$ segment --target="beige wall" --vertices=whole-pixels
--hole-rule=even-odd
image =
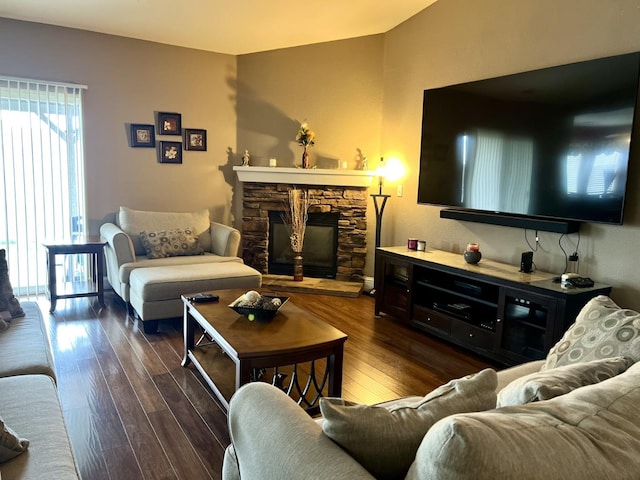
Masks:
[[[306,120],[316,135],[316,145],[310,149],[310,163],[320,168],[338,168],[344,160],[350,169],[355,168],[359,149],[371,162],[378,155],[380,134],[383,84],[382,70],[383,34],[344,41],[340,41],[238,56],[238,151],[249,149],[253,164],[267,166],[269,158],[274,157],[280,166],[300,165],[302,149],[294,140],[300,124]]]
[[[312,151],[312,163],[330,167],[345,159],[352,168],[358,147],[372,160],[397,154],[408,168],[403,197],[396,197],[394,185],[384,193],[392,193],[383,222],[383,245],[404,244],[408,235],[426,239],[430,246],[459,252],[469,240],[480,243],[485,257],[518,264],[521,251],[528,250],[523,230],[440,219],[438,208],[416,204],[423,89],[614,54],[640,50],[640,8],[637,0],[441,0],[387,34],[235,57],[71,30],[0,19],[0,73],[88,84],[85,109],[89,217],[95,222],[122,204],[137,208],[185,210],[207,206],[217,220],[237,223],[242,207],[237,196],[239,188],[230,166],[239,163],[234,151],[248,149],[258,165],[275,156],[281,165],[299,163],[300,147],[293,141],[299,122],[307,119],[319,138]],[[640,310],[638,262],[635,243],[639,233],[640,145],[635,145],[624,226],[584,225],[580,232],[581,273],[614,285],[613,298],[622,304]],[[152,122],[154,109],[183,113],[183,126],[209,130],[209,152],[186,152],[183,166],[157,164],[154,150],[128,148],[124,129],[127,122]],[[556,234],[540,232],[540,246],[534,257],[538,268],[561,273],[565,265]],[[373,215],[370,207],[368,275],[373,273]],[[575,234],[564,245],[575,245]]]
[[[382,245],[404,244],[409,236],[426,239],[430,247],[461,252],[468,241],[479,242],[485,257],[518,265],[521,252],[528,250],[524,230],[440,219],[439,208],[416,204],[423,89],[588,59],[640,50],[640,11],[637,0],[618,0],[607,2],[599,0],[441,0],[383,36],[383,54],[376,51],[381,41],[379,36],[370,38],[365,58],[360,57],[363,38],[249,55],[238,58],[240,85],[238,150],[249,147],[264,156],[284,156],[289,162],[298,151],[294,143],[281,145],[277,139],[293,135],[297,121],[307,118],[319,132],[317,152],[330,152],[330,156],[348,157],[359,143],[361,128],[351,129],[350,124],[371,128],[366,151],[370,158],[397,156],[407,167],[403,197],[396,197],[396,185],[387,185],[385,192],[391,194],[383,220]],[[584,225],[581,230],[580,249],[580,273],[614,286],[613,297],[626,306],[640,307],[640,298],[637,294],[640,275],[634,260],[640,212],[638,208],[640,145],[634,151],[635,165],[631,167],[624,226]],[[539,269],[560,273],[564,270],[564,257],[558,246],[559,234],[539,232],[540,243],[533,259]],[[370,204],[368,274],[373,274],[373,212]],[[361,84],[364,79],[378,79],[378,61],[382,61],[383,101],[379,106],[380,81]],[[376,145],[374,117],[382,117],[380,144]],[[575,249],[577,234],[563,240],[566,249]],[[528,238],[534,243],[535,232],[529,231]],[[244,123],[263,122],[261,127]]]
[[[230,206],[235,180],[230,169],[227,148],[236,146],[235,82],[237,57],[112,36],[0,18],[0,74],[22,77],[84,84],[88,86],[84,99],[87,211],[91,230],[95,233],[102,218],[122,205],[138,209],[186,211],[209,207],[213,219],[227,223],[232,221]],[[208,135],[208,152],[183,152],[183,165],[158,164],[156,149],[128,147],[126,123],[154,123],[154,111],[181,112],[183,127],[207,129]],[[155,139],[180,140],[178,136],[163,136]]]
[[[441,0],[385,35],[384,103],[381,146],[383,154],[394,149],[404,153],[409,171],[403,198],[391,198],[386,218],[382,244],[403,244],[408,236],[424,238],[431,247],[460,252],[469,241],[479,242],[485,257],[518,265],[521,252],[529,250],[522,229],[477,224],[439,218],[439,207],[416,205],[423,89],[605,56],[640,50],[640,12],[638,0],[517,0],[485,0],[481,2],[465,0]],[[580,273],[614,286],[612,297],[625,306],[640,309],[640,264],[636,255],[639,229],[638,191],[640,187],[640,144],[636,144],[633,154],[626,205],[624,226],[585,224],[581,229],[580,252]],[[539,249],[533,257],[538,269],[561,273],[565,266],[564,257],[558,246],[559,234],[541,232]],[[565,246],[575,245],[576,235],[571,235]],[[529,231],[529,239],[533,242],[535,232]]]

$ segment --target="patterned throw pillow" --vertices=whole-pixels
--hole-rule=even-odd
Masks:
[[[148,231],[144,231],[140,232],[140,238],[149,259],[154,259],[178,256],[184,256],[199,255],[203,254],[203,249],[198,246],[198,238],[193,227],[187,227],[185,228],[177,228],[154,232]]]
[[[632,310],[621,308],[607,296],[601,295],[590,300],[579,313],[575,322],[565,333],[558,343],[551,349],[542,368],[544,370],[575,363],[617,356],[628,356],[636,362],[640,359],[640,313]]]
[[[5,424],[1,417],[0,420],[0,463],[5,462],[15,457],[26,450],[29,444],[28,440],[21,438],[10,428]]]
[[[25,315],[17,299],[14,295],[12,287],[10,282],[6,257],[6,252],[4,249],[0,249],[0,318],[8,319],[2,313],[9,312],[5,315],[9,318],[17,318]]]
[[[581,387],[597,383],[620,374],[627,370],[635,362],[627,357],[614,357],[610,358],[583,362],[535,372],[516,379],[498,392],[497,408],[508,406],[521,405],[537,401],[547,400],[567,393]]]
[[[322,428],[325,434],[344,449],[357,461],[378,479],[389,479],[404,478],[415,457],[416,453],[425,434],[438,420],[456,413],[482,411],[495,408],[496,402],[497,375],[493,369],[486,369],[478,373],[451,381],[433,391],[425,397],[413,398],[406,403],[398,402],[389,407],[358,405],[336,398],[320,398],[320,409],[323,416]]]

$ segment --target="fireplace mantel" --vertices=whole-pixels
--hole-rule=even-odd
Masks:
[[[239,182],[269,183],[292,184],[321,185],[353,187],[369,187],[377,172],[373,171],[338,169],[306,169],[286,167],[233,166],[233,170],[237,172]]]

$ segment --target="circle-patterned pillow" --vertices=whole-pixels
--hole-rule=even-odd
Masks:
[[[542,369],[548,369],[565,365],[618,356],[627,356],[636,361],[640,360],[640,313],[629,309],[622,309],[607,296],[601,295],[590,300],[582,309],[578,315],[574,324],[566,331],[564,335],[550,351]]]
[[[199,255],[203,254],[203,249],[198,246],[198,237],[195,233],[195,229],[191,227],[185,228],[177,228],[158,231],[144,231],[140,232],[140,239],[145,249],[149,259],[154,259],[178,256],[184,256]]]

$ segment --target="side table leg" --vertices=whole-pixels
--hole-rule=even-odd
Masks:
[[[48,284],[49,295],[50,303],[50,308],[49,312],[52,313],[55,311],[57,300],[57,285],[55,263],[55,254],[49,249],[47,253]]]
[[[181,365],[184,367],[188,366],[191,361],[188,354],[192,351],[195,345],[195,341],[194,337],[195,333],[195,326],[196,322],[194,318],[190,315],[188,306],[184,302],[183,315],[183,323],[184,345],[184,356]]]
[[[98,296],[98,302],[101,307],[105,307],[104,296],[104,254],[102,249],[96,255],[96,272],[97,277],[96,281]]]

